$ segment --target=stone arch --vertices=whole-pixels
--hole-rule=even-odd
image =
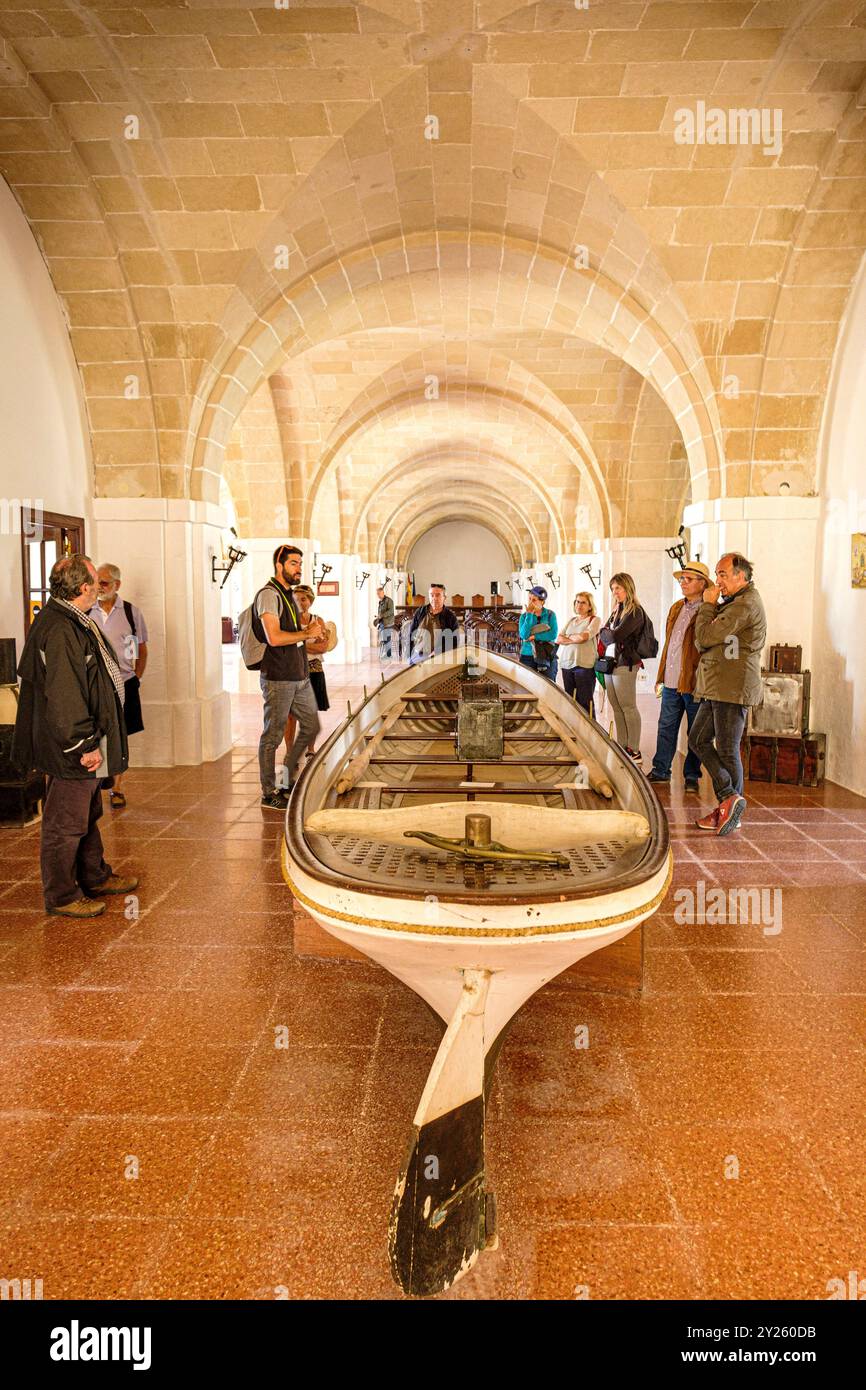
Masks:
[[[532,545],[538,546],[540,554],[544,548],[542,540],[536,528],[519,510],[513,500],[507,494],[492,488],[486,490],[484,497],[460,499],[459,507],[455,512],[455,498],[451,496],[443,499],[440,486],[434,483],[424,490],[400,501],[381,525],[375,558],[381,562],[388,547],[397,543],[391,539],[399,525],[404,529],[396,535],[403,534],[416,518],[430,510],[434,506],[446,505],[451,511],[459,515],[459,508],[472,509],[494,519],[499,518],[503,529],[507,529],[513,537],[512,552],[523,554],[524,540],[520,533],[522,529]]]
[[[220,470],[226,434],[259,378],[278,369],[289,355],[329,335],[342,335],[363,314],[367,330],[395,326],[383,290],[388,287],[394,300],[415,304],[410,323],[435,324],[442,318],[441,302],[461,298],[456,286],[464,286],[466,298],[482,293],[484,278],[494,272],[497,280],[506,267],[527,288],[517,323],[509,326],[542,328],[554,313],[560,329],[604,347],[653,382],[679,423],[689,459],[694,498],[718,494],[720,459],[718,412],[706,369],[696,350],[689,360],[656,320],[651,310],[600,272],[577,271],[556,251],[487,234],[472,237],[460,268],[448,253],[467,246],[464,234],[443,232],[397,239],[358,252],[312,274],[270,305],[237,348],[209,395],[192,455],[192,494],[206,496]],[[423,263],[425,255],[440,259],[434,289],[429,276],[411,268],[414,260]]]
[[[523,554],[501,517],[492,518],[489,512],[480,507],[454,513],[445,502],[432,503],[425,513],[412,519],[400,535],[395,545],[395,563],[398,568],[405,568],[412,547],[426,532],[441,524],[449,522],[472,521],[484,527],[497,537],[511,557],[513,569],[520,569],[523,563]]]
[[[386,491],[389,485],[440,459],[456,462],[488,458],[496,465],[497,476],[501,473],[514,480],[537,496],[547,510],[558,543],[564,534],[562,520],[553,501],[537,478],[527,475],[517,463],[501,455],[485,454],[481,456],[474,454],[461,454],[460,449],[443,446],[435,450],[422,452],[400,462],[388,473],[382,475],[376,490],[369,495],[356,517],[350,545],[350,553],[354,553],[359,547],[360,539],[369,509],[380,493]]]
[[[366,431],[408,412],[427,413],[434,422],[441,408],[470,404],[500,415],[503,410],[511,412],[551,438],[566,457],[570,458],[591,489],[603,526],[610,527],[610,508],[605,482],[589,440],[568,411],[562,411],[558,418],[548,415],[540,408],[498,389],[468,384],[446,392],[436,402],[421,402],[413,392],[393,398],[366,412],[350,430],[345,430],[327,447],[311,482],[304,514],[304,534],[309,531],[318,493],[331,473]],[[560,537],[566,536],[561,516],[556,524]]]

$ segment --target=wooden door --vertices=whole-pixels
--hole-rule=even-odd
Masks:
[[[34,618],[50,596],[48,586],[50,571],[57,559],[63,556],[84,553],[85,531],[83,519],[37,510],[31,507],[21,506],[22,567],[23,581],[24,628],[26,637]]]

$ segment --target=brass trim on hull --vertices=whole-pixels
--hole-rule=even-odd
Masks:
[[[500,928],[477,927],[469,931],[459,927],[437,927],[430,924],[399,923],[378,919],[366,918],[327,908],[303,894],[290,877],[286,867],[287,847],[283,841],[281,856],[281,870],[284,880],[295,898],[305,906],[335,920],[353,925],[388,931],[405,932],[419,935],[461,937],[467,940],[479,938],[513,938],[539,936],[563,935],[626,922],[638,915],[646,917],[656,910],[668,892],[673,874],[673,857],[669,850],[666,879],[662,889],[648,902],[628,912],[583,922],[530,927]]]

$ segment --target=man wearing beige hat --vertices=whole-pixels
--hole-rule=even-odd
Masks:
[[[648,780],[654,783],[669,783],[683,714],[690,732],[698,707],[694,694],[697,670],[700,654],[694,642],[694,629],[704,592],[710,582],[710,572],[706,565],[698,561],[689,561],[674,576],[679,582],[683,597],[672,605],[667,618],[666,641],[659,664],[657,681],[661,686],[661,703],[655,756]],[[690,747],[683,768],[686,791],[699,792],[701,761]]]

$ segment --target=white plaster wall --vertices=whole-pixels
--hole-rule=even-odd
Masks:
[[[820,451],[821,509],[815,563],[812,681],[812,727],[828,734],[827,777],[866,796],[866,590],[851,588],[850,556],[852,532],[866,532],[866,264],[864,260],[840,332],[823,424]]]
[[[97,560],[118,563],[123,573],[122,595],[134,601],[145,614],[149,632],[148,663],[141,691],[146,730],[130,741],[130,759],[133,766],[193,765],[222,756],[231,745],[230,700],[223,688],[220,591],[211,574],[211,557],[221,555],[225,531],[225,515],[213,504],[176,499],[140,498],[98,498],[93,502],[95,537],[92,552]]]
[[[461,592],[468,601],[475,592],[490,597],[490,580],[499,580],[500,592],[507,595],[507,584],[512,572],[512,558],[497,537],[483,526],[470,522],[447,522],[434,527],[423,535],[413,546],[407,561],[408,572],[415,574],[418,593],[425,594],[430,583],[437,581],[444,583],[449,595]]]
[[[754,580],[765,607],[768,628],[766,661],[770,644],[787,643],[803,647],[803,669],[813,669],[812,590],[820,507],[818,497],[781,496],[721,499],[687,505],[684,514],[693,558],[703,559],[713,574],[718,559],[727,552],[739,548],[754,564]]]
[[[594,543],[593,561],[601,568],[601,581],[595,596],[596,608],[603,624],[614,607],[609,587],[612,576],[616,573],[629,573],[634,580],[638,599],[652,620],[661,655],[664,639],[666,617],[672,602],[681,596],[677,582],[673,579],[674,565],[664,550],[673,542],[667,537],[637,537],[633,538],[606,538]],[[639,686],[651,691],[656,683],[658,661],[647,659],[638,675]],[[579,587],[589,589],[591,585],[583,582]]]
[[[59,300],[33,235],[7,184],[0,177],[0,419],[3,425],[0,458],[0,636],[15,636],[19,658],[23,641],[22,569],[18,506],[22,503],[85,518],[86,544],[92,546],[92,489],[88,434],[79,378]]]

